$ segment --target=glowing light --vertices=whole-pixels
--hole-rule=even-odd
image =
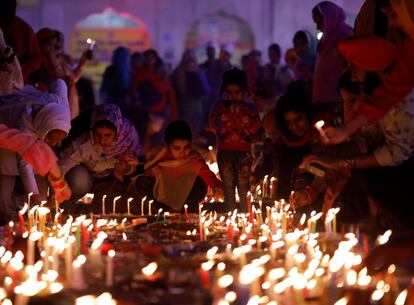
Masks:
[[[146,267],[142,268],[142,273],[147,276],[149,276],[153,274],[157,269],[158,268],[158,264],[155,262],[151,262],[153,263],[148,264]]]
[[[407,297],[407,293],[408,293],[407,289],[406,289],[402,291],[398,296],[395,302],[395,305],[404,305],[405,302]]]
[[[234,280],[232,275],[227,274],[219,278],[218,283],[219,286],[223,288],[230,286],[233,282]]]

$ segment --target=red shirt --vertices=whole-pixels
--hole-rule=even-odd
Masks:
[[[39,45],[37,38],[33,30],[29,24],[20,18],[16,16],[13,21],[12,24],[2,29],[6,43],[12,47],[16,53],[21,66],[24,80],[26,84],[30,74],[37,70],[41,65],[42,61],[41,56]]]

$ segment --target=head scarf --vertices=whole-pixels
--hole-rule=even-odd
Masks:
[[[71,127],[71,119],[69,111],[67,107],[63,105],[55,103],[49,103],[42,107],[35,115],[33,121],[33,127],[35,132],[39,139],[45,140],[47,134],[52,130],[56,129],[61,130],[68,133]]]
[[[135,128],[131,122],[122,116],[120,108],[113,104],[105,104],[95,107],[92,115],[91,126],[92,128],[98,121],[105,120],[109,121],[115,126],[117,131],[116,140],[111,146],[104,148],[108,158],[118,158],[128,157],[137,158],[141,152],[141,146],[138,134]]]
[[[323,17],[323,35],[321,39],[318,44],[318,52],[323,52],[328,51],[335,47],[339,40],[347,38],[352,34],[352,28],[345,23],[346,17],[344,10],[336,4],[329,1],[324,1],[318,4],[316,8]]]
[[[378,72],[386,69],[396,61],[398,54],[398,49],[395,44],[383,38],[375,36],[370,36],[366,37],[356,37],[339,43],[338,48],[341,54],[350,62],[360,69],[366,71]]]
[[[124,47],[119,47],[113,52],[112,61],[112,65],[116,67],[117,78],[118,77],[119,77],[118,81],[120,82],[120,86],[125,90],[129,88],[131,82],[130,71],[130,53],[128,49]]]
[[[403,26],[404,30],[405,31],[407,35],[409,35],[412,40],[414,40],[414,1],[412,0],[390,0],[391,4]]]

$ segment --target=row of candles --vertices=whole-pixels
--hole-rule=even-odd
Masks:
[[[309,216],[303,215],[297,224],[294,223],[293,212],[288,202],[281,201],[266,209],[266,216],[262,215],[262,207],[260,201],[257,209],[252,201],[247,214],[238,213],[234,211],[226,215],[203,212],[201,204],[199,211],[199,234],[201,240],[208,240],[211,233],[217,228],[226,228],[230,243],[221,254],[216,246],[206,253],[207,261],[201,265],[200,273],[210,275],[216,266],[214,285],[218,288],[219,304],[224,305],[239,294],[233,290],[232,282],[237,282],[242,287],[249,290],[251,304],[276,304],[304,303],[305,297],[320,296],[321,291],[330,287],[368,289],[373,290],[371,299],[380,299],[391,290],[390,284],[383,281],[376,281],[368,276],[365,268],[359,272],[354,270],[362,261],[357,235],[353,233],[343,235],[337,234],[336,217],[339,209],[330,209],[323,220],[325,230],[323,234],[317,233],[317,223],[322,217],[321,213],[312,212]],[[53,218],[49,209],[40,205],[29,209],[26,205],[19,213],[19,225],[17,231],[13,224],[9,224],[10,236],[21,234],[27,238],[26,266],[24,262],[24,255],[20,250],[14,254],[4,247],[0,248],[0,262],[6,273],[4,281],[7,290],[17,295],[15,303],[19,305],[27,303],[27,297],[41,293],[55,293],[66,287],[83,290],[88,286],[83,277],[83,267],[87,261],[93,267],[105,269],[105,284],[110,288],[114,282],[113,264],[116,252],[110,249],[104,257],[100,249],[104,241],[108,236],[103,229],[125,227],[126,218],[119,225],[116,219],[95,219],[82,216],[74,219],[70,215],[65,223],[61,223],[61,215],[58,211]],[[225,275],[227,260],[236,261],[240,268],[233,268]],[[378,238],[377,243],[386,243],[392,233],[389,231]],[[36,249],[41,249],[41,260],[36,261]],[[147,267],[143,272],[149,273],[154,268]],[[186,209],[185,209],[186,221],[191,221]],[[94,240],[89,248],[86,241]],[[27,215],[28,231],[26,227],[25,214]],[[64,278],[59,272],[64,269]],[[390,268],[389,275],[396,269]],[[249,261],[250,256],[257,257]]]

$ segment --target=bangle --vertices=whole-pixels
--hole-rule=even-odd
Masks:
[[[304,190],[308,197],[310,202],[312,203],[316,199],[318,194],[317,195],[317,191],[312,187],[313,186],[307,185]]]
[[[346,169],[351,169],[355,168],[355,160],[353,159],[346,159],[345,161],[344,159],[344,163],[343,168]]]

